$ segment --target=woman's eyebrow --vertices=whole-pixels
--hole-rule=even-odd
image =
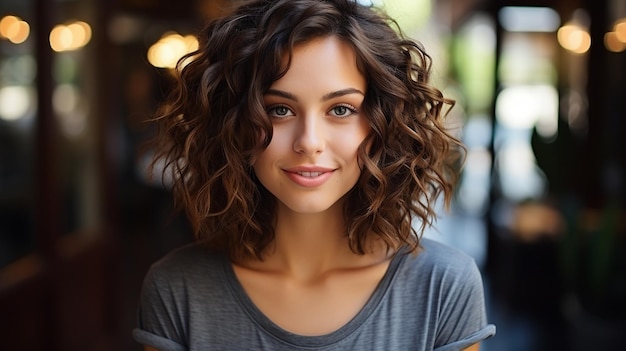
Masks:
[[[298,102],[298,100],[296,96],[288,92],[283,91],[274,89],[270,89],[264,94],[267,95],[273,95],[285,98],[291,100],[295,102]]]
[[[346,88],[348,89],[344,89],[333,92],[327,94],[322,97],[322,101],[326,101],[334,98],[346,95],[355,94],[365,95],[363,92],[358,89],[354,88]]]
[[[335,91],[324,95],[321,100],[326,101],[338,97],[351,94],[355,94],[366,95],[358,89],[354,88],[347,88],[341,90]],[[266,92],[265,96],[266,95],[273,95],[285,98],[293,101],[298,102],[297,97],[291,93],[280,90],[275,89],[271,89]]]

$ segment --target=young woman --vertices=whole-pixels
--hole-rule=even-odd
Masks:
[[[167,161],[167,169],[176,181],[173,190],[197,234],[198,242],[178,249],[154,264],[146,277],[139,308],[139,325],[133,336],[149,350],[476,350],[480,342],[494,334],[496,328],[486,322],[481,276],[473,260],[458,251],[420,237],[422,230],[434,220],[433,201],[441,195],[450,200],[460,145],[443,127],[444,105],[452,103],[428,83],[430,59],[417,44],[402,37],[385,15],[350,0],[259,0],[245,3],[230,15],[210,23],[201,34],[203,44],[179,74],[178,84],[157,119],[161,129],[161,157]],[[414,217],[423,224],[413,229]]]

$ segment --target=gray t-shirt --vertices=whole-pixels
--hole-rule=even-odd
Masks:
[[[229,261],[225,256],[212,253],[200,244],[193,244],[174,251],[153,265],[145,278],[138,310],[138,327],[132,332],[136,341],[163,351],[230,350],[395,350],[422,350],[453,351],[462,350],[495,334],[495,326],[487,324],[481,275],[472,258],[457,250],[427,239],[422,239],[422,249],[418,255],[398,254],[392,260],[386,273],[368,302],[354,318],[338,330],[322,336],[301,336],[286,331],[269,320],[249,299],[236,277]]]

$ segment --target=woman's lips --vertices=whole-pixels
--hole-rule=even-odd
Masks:
[[[316,177],[317,177],[323,174],[325,172],[294,172],[302,176],[311,178]]]
[[[288,178],[296,184],[300,186],[309,188],[313,187],[317,187],[323,184],[333,175],[334,169],[326,168],[306,168],[301,167],[297,168],[284,169],[284,171]]]

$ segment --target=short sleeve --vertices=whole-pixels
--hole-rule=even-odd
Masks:
[[[448,279],[444,280],[443,291],[447,293],[441,304],[440,320],[435,351],[455,351],[462,350],[495,335],[495,326],[487,324],[484,293],[481,273],[473,260],[469,259],[451,270]]]
[[[139,343],[153,347],[161,351],[187,351],[184,341],[186,332],[185,301],[176,284],[176,280],[168,279],[160,274],[153,266],[144,279],[137,311],[137,327],[133,331],[133,338]]]

